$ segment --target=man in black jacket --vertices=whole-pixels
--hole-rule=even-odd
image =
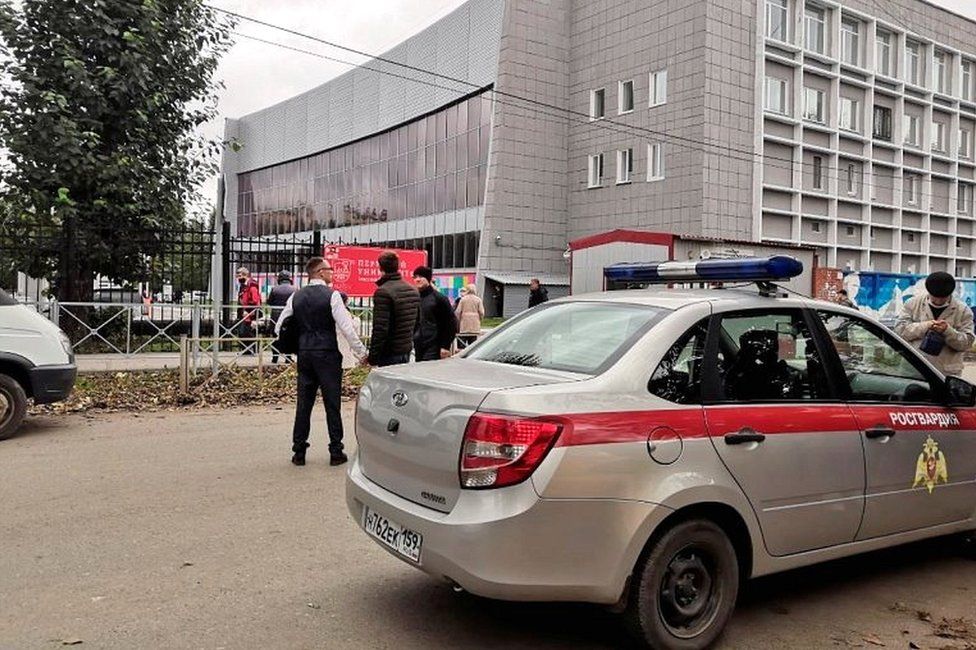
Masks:
[[[399,271],[400,260],[393,251],[386,251],[380,255],[378,262],[383,275],[377,282],[378,287],[373,296],[373,321],[368,360],[371,365],[380,367],[403,363],[407,363],[413,344],[413,337],[418,316],[420,298],[417,289],[404,281]]]
[[[296,290],[293,284],[292,274],[286,270],[278,272],[277,279],[278,283],[271,291],[266,301],[266,303],[270,309],[270,322],[271,336],[277,329],[277,323],[284,308]],[[276,364],[278,360],[278,351],[273,349],[272,354],[272,364]]]
[[[549,298],[547,289],[543,287],[538,279],[533,278],[530,282],[530,294],[528,303],[528,307],[532,308],[540,304],[547,302]]]
[[[413,277],[419,291],[420,299],[420,313],[414,336],[414,345],[416,361],[428,361],[449,358],[457,331],[457,322],[452,307],[448,298],[435,289],[432,283],[432,271],[429,267],[421,266],[414,270]]]
[[[329,438],[330,464],[334,466],[348,461],[344,452],[341,410],[342,356],[338,344],[337,332],[341,332],[358,358],[365,358],[367,351],[357,334],[355,325],[338,292],[330,287],[333,271],[329,262],[321,257],[312,257],[307,264],[308,284],[290,297],[277,325],[278,335],[285,320],[295,318],[299,334],[297,369],[298,369],[296,414],[293,431],[293,464],[304,466],[310,428],[310,420],[317,394],[321,392],[325,406]]]

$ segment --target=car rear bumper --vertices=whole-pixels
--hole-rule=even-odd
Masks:
[[[470,593],[495,599],[525,601],[574,601],[613,604],[619,601],[638,556],[654,527],[671,512],[666,507],[634,501],[583,499],[540,499],[530,481],[512,487],[489,491],[463,491],[452,512],[443,514],[399,497],[366,478],[356,458],[348,467],[346,497],[350,514],[362,529],[363,506],[424,536],[419,565],[376,542],[398,558],[435,577],[455,583]]]
[[[65,365],[51,365],[34,367],[30,371],[31,388],[35,404],[44,404],[62,401],[69,396],[74,385],[77,374],[77,366],[73,364]]]

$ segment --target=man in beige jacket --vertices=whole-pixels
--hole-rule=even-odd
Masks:
[[[929,275],[925,282],[926,292],[917,294],[904,304],[894,329],[896,333],[922,351],[930,362],[947,375],[961,375],[964,367],[964,353],[972,347],[975,339],[973,313],[967,305],[952,296],[957,282],[949,273],[939,271]]]

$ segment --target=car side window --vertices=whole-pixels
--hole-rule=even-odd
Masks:
[[[741,402],[794,401],[827,399],[830,395],[825,368],[803,315],[798,309],[771,313],[753,312],[723,316],[720,322],[718,348],[719,397],[722,401]]]
[[[851,388],[851,396],[854,401],[877,401],[919,403],[932,403],[936,401],[932,384],[911,359],[908,352],[893,338],[884,337],[878,329],[859,319],[843,314],[820,311],[818,313],[837,352]]]
[[[701,404],[702,386],[702,363],[707,333],[707,319],[698,323],[682,336],[665,354],[649,381],[648,390],[653,394],[666,400],[680,404]]]

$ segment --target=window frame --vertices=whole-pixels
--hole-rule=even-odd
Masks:
[[[935,92],[948,96],[951,92],[951,81],[949,77],[950,54],[942,50],[935,50],[932,57],[933,65],[933,83]]]
[[[788,0],[765,0],[764,14],[765,22],[764,34],[766,38],[783,42],[789,42],[789,28],[790,24],[789,15],[789,4]],[[779,19],[777,26],[781,28],[782,36],[780,37],[774,35],[772,15],[775,10],[778,14]]]
[[[875,42],[876,46],[875,52],[876,56],[875,65],[875,73],[889,78],[893,77],[891,56],[893,48],[893,33],[883,30],[879,30],[876,34]]]
[[[919,205],[918,198],[920,175],[913,173],[909,173],[904,175],[903,176],[903,199],[910,205],[915,206]],[[905,183],[906,179],[910,181],[911,192],[905,192]]]
[[[606,118],[606,87],[591,89],[590,94],[590,110],[589,112],[591,121],[601,120]],[[602,102],[602,111],[600,115],[596,115],[596,99],[598,95],[602,95],[601,104]]]
[[[603,187],[603,183],[605,167],[604,153],[588,155],[588,166],[587,189],[595,189]],[[594,169],[596,173],[595,177],[596,181],[594,184]],[[594,160],[597,163],[594,165]]]
[[[903,145],[908,145],[914,147],[921,147],[921,120],[917,115],[906,113],[904,114],[903,137]],[[912,130],[913,138],[909,140],[909,125],[914,125],[914,129]]]
[[[664,151],[662,143],[648,143],[648,150],[647,182],[653,182],[665,180]]]
[[[649,73],[649,108],[663,105],[667,103],[667,69],[662,69]]]
[[[825,364],[833,389],[841,396],[841,400],[849,404],[883,404],[895,407],[908,406],[945,406],[945,382],[932,371],[914,348],[903,342],[892,332],[888,331],[881,325],[859,315],[836,311],[827,306],[819,306],[814,309],[808,309],[819,333],[818,337],[829,350],[827,356],[830,360],[825,359]],[[870,333],[880,338],[888,345],[904,352],[904,356],[915,369],[929,382],[932,389],[934,401],[928,402],[896,402],[885,400],[859,400],[854,398],[851,386],[842,362],[826,327],[819,314],[826,313],[854,320]]]
[[[972,153],[973,145],[972,141],[973,135],[973,130],[960,127],[958,130],[958,140],[957,153],[960,158],[972,159]]]
[[[635,83],[633,79],[618,81],[618,115],[623,115],[631,113],[635,110]],[[629,85],[630,91],[630,108],[628,109],[624,108],[624,100],[625,94],[624,89]]]
[[[816,316],[810,309],[799,307],[770,306],[739,309],[714,313],[710,316],[702,369],[702,406],[729,404],[774,404],[778,405],[791,404],[827,404],[841,402],[830,369],[829,353],[836,354],[832,349],[825,349],[823,333],[817,329]],[[721,384],[718,368],[718,355],[722,320],[726,318],[751,317],[766,315],[791,315],[799,314],[809,333],[815,349],[824,366],[827,395],[820,399],[794,400],[777,400],[741,402],[730,400],[721,394]]]
[[[856,99],[848,97],[840,96],[838,108],[838,129],[855,133],[860,133],[861,120],[859,118],[860,102]],[[850,114],[849,112],[850,122],[849,126],[844,124],[845,110],[844,112],[845,102],[850,108]]]
[[[851,162],[847,163],[846,176],[847,195],[851,196],[855,196],[859,193],[858,172],[856,163]]]
[[[618,149],[616,159],[616,185],[622,185],[632,183],[634,167],[634,150],[632,147],[625,149]],[[622,174],[621,171],[625,171],[626,175]]]
[[[818,190],[824,190],[823,175],[823,155],[817,154],[812,156],[812,173],[813,177],[812,184],[813,189]]]
[[[878,105],[873,105],[873,118],[872,138],[887,142],[893,142],[893,111],[890,107]],[[883,119],[879,119],[879,114],[885,116]],[[879,133],[879,125],[881,128]]]
[[[840,30],[840,37],[841,43],[840,60],[844,64],[856,67],[861,67],[861,54],[860,50],[862,29],[863,25],[859,20],[853,18],[843,17],[841,21]],[[855,27],[853,31],[844,28],[851,26]],[[851,54],[853,54],[853,61],[849,59]]]
[[[763,106],[764,110],[774,114],[790,117],[790,108],[788,99],[790,84],[789,80],[784,79],[777,77],[766,75],[764,79],[764,97]],[[773,85],[773,81],[781,88],[780,101],[781,107],[772,109],[769,105],[770,93],[770,89]]]
[[[827,119],[826,112],[826,94],[823,90],[809,86],[804,86],[803,99],[803,120],[826,126]],[[810,105],[809,101],[812,97],[816,99],[816,110],[811,117]]]
[[[960,63],[960,92],[960,97],[965,101],[973,101],[973,62],[968,60],[963,59]]]
[[[652,371],[644,387],[649,394],[670,404],[686,406],[697,406],[703,403],[705,384],[705,358],[707,350],[711,316],[706,316],[696,322],[678,337],[667,349],[662,357]],[[701,378],[699,395],[697,401],[681,402],[672,401],[652,391],[651,383],[664,362],[668,354],[676,347],[680,346],[682,350],[687,346],[691,339],[702,333],[700,346],[701,350],[701,361],[698,371]]]
[[[930,140],[931,149],[939,153],[948,153],[948,149],[947,124],[933,120],[932,125]]]
[[[906,39],[904,53],[904,63],[903,80],[908,83],[918,87],[921,87],[922,65],[922,43]]]
[[[826,14],[826,10],[818,5],[807,4],[804,8],[804,48],[808,50],[822,55],[826,54],[827,46],[826,31],[827,27]],[[812,25],[819,26],[819,43],[815,44],[811,44],[810,39]],[[811,45],[819,45],[819,47],[814,47]]]
[[[974,188],[972,184],[960,182],[957,188],[957,203],[956,210],[957,214],[966,215],[971,215],[973,206]]]

